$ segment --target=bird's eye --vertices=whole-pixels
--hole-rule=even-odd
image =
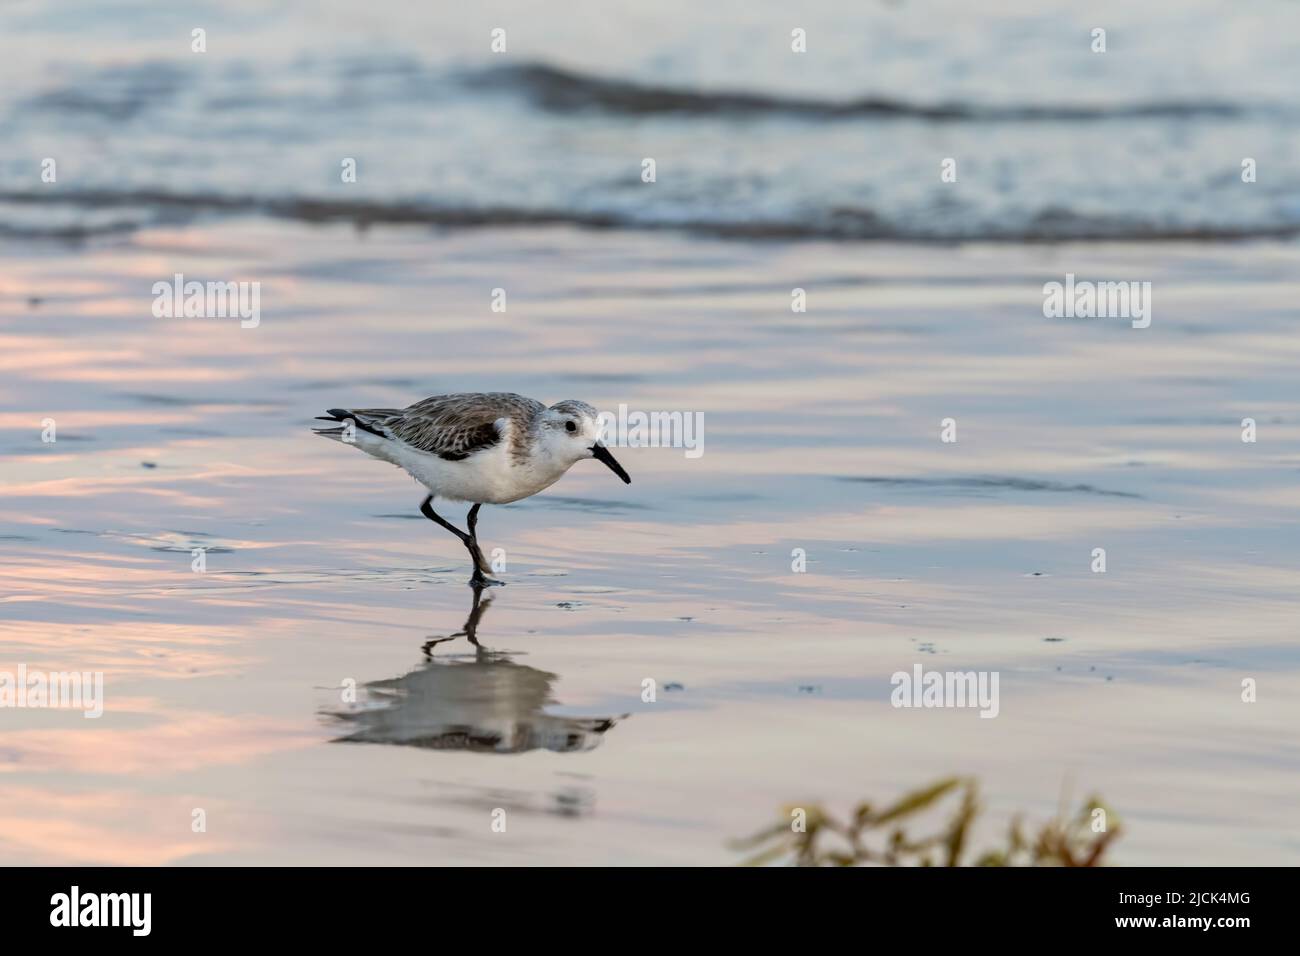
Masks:
[[[573,421],[567,421],[565,425],[567,432],[572,433],[577,432],[577,424]]]

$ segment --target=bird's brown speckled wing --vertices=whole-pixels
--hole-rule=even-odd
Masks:
[[[383,409],[353,409],[355,416],[420,450],[451,461],[458,461],[494,446],[503,439],[495,423],[502,418],[512,419],[515,424],[512,430],[515,443],[521,443],[529,429],[528,424],[545,409],[540,402],[512,393],[460,393],[427,398],[403,410]]]

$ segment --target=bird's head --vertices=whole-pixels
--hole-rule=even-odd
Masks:
[[[552,457],[569,465],[586,458],[594,458],[605,464],[625,483],[630,483],[630,478],[601,440],[602,428],[597,410],[585,402],[574,400],[556,402],[542,414],[540,441]]]

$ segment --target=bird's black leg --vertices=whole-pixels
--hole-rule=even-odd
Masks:
[[[471,541],[474,549],[477,553],[477,560],[476,567],[480,567],[485,571],[490,569],[479,548],[476,533],[477,516],[482,503],[476,503],[470,509],[467,516],[467,524]],[[475,580],[480,584],[486,586],[500,585],[504,582],[481,576],[476,573]]]
[[[467,514],[467,525],[470,536],[476,541],[476,525],[478,512],[482,503],[475,503]]]
[[[467,521],[468,533],[474,548],[478,553],[479,561],[475,563],[477,567],[479,563],[487,564],[482,558],[481,550],[478,546],[476,531],[477,517],[481,503],[476,503],[470,509],[467,516]]]
[[[474,567],[471,584],[480,586],[487,581],[485,574],[485,562],[472,536],[461,531],[437,514],[431,507],[432,495],[426,497],[420,506],[420,510],[423,515],[457,536],[469,551]]]

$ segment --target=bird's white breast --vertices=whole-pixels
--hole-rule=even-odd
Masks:
[[[491,447],[458,461],[451,461],[417,449],[399,440],[382,438],[359,430],[356,435],[356,445],[372,456],[392,463],[402,468],[437,497],[460,501],[502,504],[526,498],[548,487],[560,478],[567,470],[551,461],[532,457],[518,460],[511,455],[509,435]]]

